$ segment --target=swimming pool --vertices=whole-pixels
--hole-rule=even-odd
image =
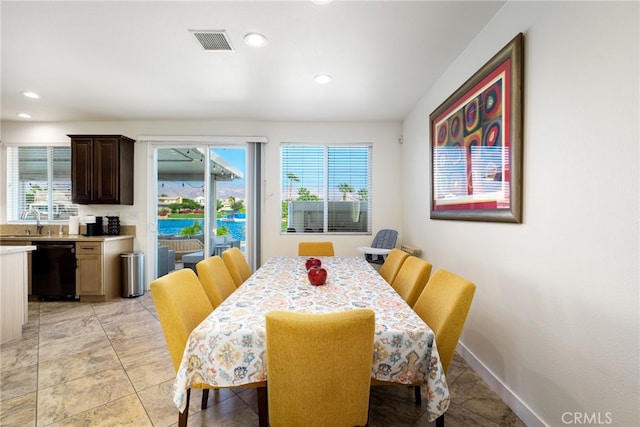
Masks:
[[[158,219],[158,234],[167,234],[178,235],[181,230],[186,227],[191,226],[196,222],[199,222],[204,227],[204,219],[196,218],[182,218],[180,219]],[[227,227],[234,239],[243,241],[246,240],[245,233],[245,218],[237,218],[233,221],[225,221],[217,220],[217,227]]]

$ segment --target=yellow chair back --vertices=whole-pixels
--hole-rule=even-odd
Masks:
[[[236,290],[236,285],[224,262],[220,256],[213,256],[204,259],[196,264],[196,268],[198,276],[209,299],[214,308],[218,307],[224,300]]]
[[[299,242],[298,251],[298,256],[334,256],[334,248],[332,242]]]
[[[266,314],[266,333],[269,419],[271,427],[296,426],[316,427],[366,425],[368,413],[375,326],[375,313],[368,309],[355,309],[348,311],[320,314],[273,311]]]
[[[413,256],[409,256],[405,260],[392,283],[392,286],[412,308],[427,283],[432,269],[432,264],[417,257]]]
[[[434,332],[436,337],[436,344],[444,371],[447,372],[452,359],[471,304],[474,296],[476,286],[468,280],[442,269],[438,269],[434,273],[414,306],[414,310]]]
[[[251,276],[251,269],[244,256],[239,248],[234,247],[227,250],[222,253],[222,258],[237,287],[239,287],[247,279]]]
[[[192,330],[214,310],[195,273],[190,269],[182,269],[170,273],[155,280],[150,285],[151,292],[166,342],[176,371],[179,367],[188,338]]]
[[[402,265],[409,256],[408,253],[394,247],[387,256],[384,262],[380,268],[380,275],[384,278],[387,283],[392,284],[396,276]]]

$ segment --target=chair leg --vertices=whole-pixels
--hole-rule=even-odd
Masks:
[[[436,421],[436,427],[443,427],[445,426],[444,419],[445,415],[443,414],[437,418]]]
[[[209,388],[203,388],[202,391],[202,395],[201,408],[202,410],[206,410],[208,405]]]
[[[188,414],[190,397],[190,394],[191,388],[187,389],[186,400],[186,406],[184,411],[183,412],[179,412],[179,424],[178,422],[179,427],[186,427],[187,425]]]
[[[258,411],[259,419],[259,427],[268,427],[268,400],[267,387],[256,387],[257,393]]]
[[[421,387],[419,386],[414,386],[415,402],[416,405],[420,405],[421,403]]]

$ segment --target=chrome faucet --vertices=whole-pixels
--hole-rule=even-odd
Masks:
[[[40,236],[43,227],[40,223],[40,213],[37,209],[33,208],[30,208],[30,209],[26,211],[22,214],[21,219],[23,220],[27,219],[28,216],[33,215],[36,219],[36,234]]]

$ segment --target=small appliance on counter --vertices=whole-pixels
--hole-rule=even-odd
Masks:
[[[109,235],[119,235],[120,233],[120,220],[118,216],[107,216],[107,229],[106,234]]]
[[[69,221],[69,229],[68,234],[71,235],[78,235],[79,233],[79,217],[77,216],[70,216]]]
[[[86,225],[86,232],[85,236],[98,236],[103,235],[103,218],[94,216],[86,216],[84,217]]]

